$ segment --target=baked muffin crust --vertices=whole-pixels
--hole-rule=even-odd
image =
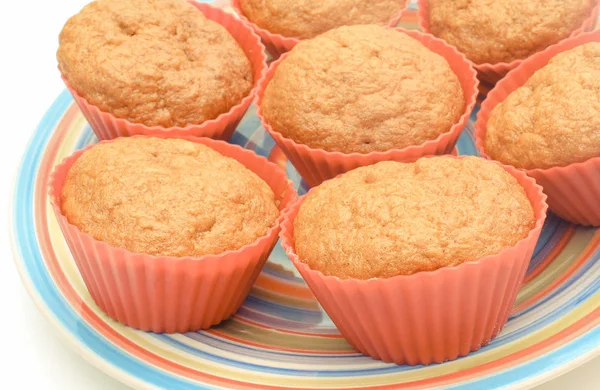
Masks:
[[[249,94],[253,84],[252,67],[240,46],[224,27],[204,17],[203,13],[184,0],[96,0],[86,6],[76,15],[69,19],[61,32],[57,57],[61,71],[72,87],[90,103],[120,118],[149,126],[184,127],[189,124],[200,124],[226,112]]]
[[[258,26],[272,33],[279,34],[283,36],[304,39],[313,37],[334,28],[346,25],[367,24],[386,24],[404,8],[407,0],[324,0],[316,2],[312,0],[240,0],[240,7],[245,17]]]
[[[558,54],[550,60],[546,66],[535,72],[525,84],[511,93],[507,98],[493,109],[488,120],[484,146],[487,154],[494,159],[519,168],[529,169],[538,168],[544,169],[556,166],[563,166],[600,156],[600,42],[591,42]]]
[[[267,122],[285,137],[310,147],[345,153],[383,151],[420,144],[450,130],[463,113],[465,105],[464,95],[458,79],[444,58],[428,49],[412,37],[392,29],[374,25],[339,27],[310,40],[299,42],[278,66],[264,93],[261,108]]]
[[[489,0],[429,0],[429,19],[431,32],[456,47],[476,64],[507,62],[525,58],[569,36],[571,32],[578,28],[589,15],[597,0],[505,0],[501,1]]]
[[[61,193],[61,208],[68,221],[96,239],[138,253],[182,257],[221,253],[228,250],[234,250],[251,243],[265,234],[279,214],[272,189],[255,174],[233,159],[224,156],[206,146],[185,140],[136,137],[132,138],[119,138],[111,142],[98,144],[85,152],[78,158],[69,171]]]
[[[457,159],[442,156],[418,159],[415,163],[383,162],[353,170],[340,177],[325,182],[307,195],[294,222],[295,249],[300,259],[309,265],[311,269],[342,278],[368,279],[407,275],[476,260],[514,245],[528,234],[535,222],[533,209],[523,189],[514,178],[497,164],[477,157]]]

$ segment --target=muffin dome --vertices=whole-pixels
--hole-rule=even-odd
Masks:
[[[325,182],[306,196],[294,221],[294,238],[296,254],[312,269],[320,271],[324,274],[341,278],[369,279],[407,275],[476,260],[515,245],[520,240],[526,237],[535,224],[534,212],[525,192],[516,179],[496,163],[476,157],[455,158],[447,157],[420,158],[416,163],[382,162],[370,166],[358,168],[339,177]]]
[[[415,39],[399,31],[375,25],[362,25],[336,28],[310,40],[303,41],[294,47],[278,66],[266,88],[261,103],[261,109],[265,119],[276,131],[298,143],[314,148],[345,153],[365,153],[398,149],[436,139],[441,134],[449,131],[464,112],[465,100],[459,80],[443,57],[431,51]]]
[[[405,5],[407,0],[325,0],[317,2],[310,0],[289,1],[285,0],[240,0],[240,7],[245,17],[258,26],[272,33],[279,34],[286,37],[292,37],[304,39],[313,37],[334,28],[347,25],[368,24],[385,24],[398,15]]]
[[[61,193],[61,210],[70,223],[99,240],[116,247],[125,248],[133,252],[161,256],[200,256],[234,250],[251,243],[265,234],[279,215],[272,189],[255,174],[233,159],[226,157],[203,145],[179,139],[163,139],[146,137],[118,138],[111,142],[99,144],[86,151],[78,158],[69,171]]]
[[[597,0],[508,0],[499,1],[478,0],[428,0],[430,31],[436,36],[442,38],[462,52],[475,64],[507,62],[525,58],[569,36],[571,32],[577,29],[590,14]]]
[[[184,0],[96,0],[86,6],[66,23],[60,35],[57,57],[62,74],[74,90],[91,104],[120,118],[148,126],[183,127],[189,124],[199,124],[225,113],[249,94],[253,84],[251,64],[239,45],[224,27],[205,18],[199,10]]]
[[[484,145],[486,153],[492,158],[519,168],[530,169],[539,168],[544,169],[583,161],[600,155],[600,42],[591,42],[558,54],[549,61],[547,65],[535,72],[525,84],[511,93],[505,100],[493,108],[488,119]]]

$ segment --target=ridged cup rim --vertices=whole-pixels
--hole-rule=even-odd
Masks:
[[[292,47],[304,39],[296,37],[287,37],[277,33],[273,33],[265,29],[260,27],[254,23],[249,20],[244,14],[241,8],[240,4],[240,0],[232,0],[232,6],[238,16],[248,25],[255,31],[259,33],[259,35],[268,37],[271,41],[275,40],[283,42]],[[389,27],[393,27],[397,24],[405,10],[409,7],[410,0],[405,0],[405,5],[396,13],[394,17],[389,20],[385,25]]]
[[[391,149],[384,151],[375,151],[367,153],[345,153],[334,151],[329,151],[319,148],[312,148],[307,145],[299,143],[273,129],[264,116],[262,110],[262,101],[265,91],[277,68],[287,57],[290,52],[284,53],[275,61],[271,63],[268,69],[259,81],[256,99],[256,113],[263,126],[267,131],[277,142],[298,150],[325,158],[350,158],[369,159],[373,157],[381,159],[390,158],[395,155],[408,156],[427,148],[438,144],[445,140],[458,136],[466,124],[475,106],[478,93],[478,87],[479,83],[476,72],[473,67],[471,62],[466,59],[465,55],[460,52],[440,39],[432,35],[395,26],[396,31],[410,36],[418,41],[428,49],[446,59],[446,56],[429,47],[427,41],[432,41],[446,49],[468,69],[469,90],[465,90],[461,84],[461,89],[465,97],[465,108],[463,113],[449,131],[442,133],[435,139],[426,141],[418,145],[412,145],[399,149]]]
[[[67,218],[62,211],[60,198],[55,197],[55,192],[62,190],[63,182],[58,189],[57,177],[60,172],[68,171],[79,157],[86,151],[100,144],[114,142],[118,139],[104,140],[88,146],[73,153],[55,166],[50,176],[48,187],[49,200],[57,217],[61,219],[65,225],[75,230],[77,234],[90,240],[110,251],[120,253],[128,257],[142,256],[153,260],[180,261],[205,261],[222,259],[231,255],[239,255],[247,250],[261,246],[281,227],[285,212],[297,199],[297,195],[292,183],[278,166],[259,155],[238,145],[230,144],[224,141],[204,137],[186,136],[180,136],[169,138],[157,136],[136,135],[128,138],[148,138],[181,139],[202,144],[222,154],[212,146],[218,145],[236,152],[238,154],[243,154],[268,167],[270,172],[287,183],[279,201],[279,214],[266,233],[251,243],[244,245],[238,249],[230,250],[216,254],[210,254],[197,257],[191,256],[159,256],[131,251],[125,248],[115,246],[103,241],[95,239],[91,234],[84,232],[77,226],[69,222]],[[232,157],[228,157],[234,159],[245,166],[242,162]],[[262,179],[270,187],[269,183]]]
[[[243,98],[239,103],[233,106],[226,112],[220,114],[215,118],[203,122],[199,124],[189,124],[184,127],[176,127],[148,126],[142,123],[132,122],[127,119],[117,117],[113,114],[107,111],[101,110],[98,106],[91,103],[77,92],[71,85],[60,69],[61,77],[66,86],[76,99],[85,102],[86,105],[96,110],[101,115],[108,117],[118,125],[122,125],[129,127],[133,126],[140,127],[146,135],[150,133],[189,132],[201,130],[223,121],[227,120],[233,116],[236,112],[252,102],[258,90],[258,82],[263,78],[267,68],[267,63],[266,48],[262,43],[260,38],[249,26],[238,19],[235,15],[228,13],[221,9],[205,3],[199,3],[193,0],[187,0],[210,20],[217,22],[205,15],[208,11],[220,14],[220,17],[228,18],[242,28],[248,36],[252,37],[252,42],[256,47],[256,52],[260,57],[260,70],[258,78],[253,76],[253,86],[248,95]],[[256,73],[254,67],[252,73]]]
[[[518,59],[510,62],[488,63],[482,63],[478,64],[471,61],[473,64],[474,68],[483,73],[505,73],[517,67],[525,61],[525,59]],[[422,31],[429,33],[431,33],[429,21],[429,15],[428,0],[417,0],[418,8],[417,12],[418,20],[418,24]],[[579,27],[571,32],[568,37],[564,38],[559,43],[566,39],[569,39],[584,33],[587,26],[596,21],[600,8],[600,2],[597,2],[596,6],[593,7],[589,16],[582,21]]]
[[[478,267],[487,262],[501,257],[539,236],[547,215],[548,206],[546,202],[547,196],[543,193],[542,188],[533,178],[528,176],[523,172],[511,166],[502,164],[496,161],[490,160],[491,163],[495,163],[506,171],[518,181],[520,186],[526,191],[528,199],[534,211],[536,218],[534,226],[527,235],[512,246],[504,248],[495,254],[488,255],[474,261],[464,262],[454,266],[445,266],[432,271],[423,271],[408,275],[398,275],[387,278],[358,279],[354,278],[344,279],[330,275],[325,275],[321,271],[313,269],[307,264],[302,261],[295,251],[294,239],[290,230],[296,218],[291,214],[297,213],[305,198],[318,187],[313,188],[290,204],[284,214],[279,236],[283,247],[287,255],[297,268],[301,268],[305,271],[315,274],[326,282],[334,282],[348,286],[354,284],[364,287],[377,283],[398,283],[410,281],[414,283],[433,277],[443,277],[452,273],[462,272],[470,268]],[[460,159],[473,156],[461,156],[445,155],[443,156],[426,156],[422,158],[437,158],[444,157]],[[526,187],[535,191],[535,196],[531,198]],[[335,178],[340,177],[346,173],[342,173]]]
[[[485,151],[484,142],[487,129],[487,123],[492,110],[500,103],[504,101],[510,94],[520,87],[538,70],[544,67],[549,61],[552,58],[558,54],[589,42],[600,42],[600,30],[583,33],[575,37],[564,40],[545,49],[533,55],[525,60],[516,68],[510,71],[504,78],[500,80],[492,90],[488,93],[487,97],[483,102],[477,115],[477,119],[474,132],[475,144],[481,156],[493,160]],[[581,162],[577,162],[562,166],[556,166],[548,168],[532,168],[534,169],[514,168],[529,175],[544,175],[565,173],[570,174],[582,168],[585,168],[591,165],[600,166],[600,155]],[[521,76],[526,73],[528,76],[522,83],[514,82],[516,78]],[[505,98],[500,96],[506,92]]]

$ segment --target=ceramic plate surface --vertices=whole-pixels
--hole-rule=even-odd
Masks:
[[[16,179],[11,216],[16,262],[25,284],[37,304],[55,327],[83,357],[110,375],[133,387],[181,389],[196,388],[367,388],[453,388],[488,389],[498,387],[528,387],[558,375],[600,354],[600,230],[574,226],[550,214],[530,265],[527,276],[507,324],[497,338],[477,352],[451,362],[427,366],[400,366],[383,363],[357,353],[345,341],[322,310],[278,244],[244,305],[232,319],[207,331],[172,335],[145,333],[128,328],[111,320],[97,308],[86,289],[59,229],[47,199],[47,179],[54,165],[74,151],[97,141],[69,94],[65,91],[57,99],[41,121],[27,149]],[[303,194],[306,186],[261,126],[252,106],[230,141],[279,163]],[[457,145],[458,154],[475,154],[472,133],[473,114]],[[403,19],[403,26],[415,27],[414,7]]]

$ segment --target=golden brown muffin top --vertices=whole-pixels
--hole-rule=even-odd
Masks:
[[[150,126],[183,127],[189,124],[199,124],[226,112],[250,93],[253,81],[251,64],[239,45],[224,27],[205,18],[201,12],[185,0],[96,0],[86,6],[66,23],[60,35],[60,44],[57,55],[61,71],[72,87],[90,103],[120,118]]]
[[[96,239],[138,253],[182,257],[221,253],[228,250],[234,250],[251,243],[265,234],[279,214],[272,189],[254,173],[235,160],[224,156],[206,146],[185,140],[134,137],[136,138],[121,138],[94,146],[79,157],[69,171],[61,195],[61,208],[68,221]]]
[[[324,0],[320,1],[308,0],[240,0],[240,7],[245,17],[258,26],[270,32],[284,36],[304,39],[311,38],[334,28],[347,25],[368,24],[386,24],[397,15],[404,7],[407,0]]]
[[[524,58],[553,44],[569,36],[571,32],[580,27],[582,23],[590,14],[598,0],[429,0],[429,18],[431,33],[455,46],[476,64],[507,62]]]
[[[399,275],[408,275],[477,260],[487,255],[495,254],[526,237],[535,224],[534,212],[524,190],[513,177],[497,164],[477,157],[457,159],[449,157],[420,158],[416,163],[383,162],[353,170],[339,177],[325,182],[307,195],[294,222],[295,252],[310,268],[331,276],[360,279],[383,278]]]
[[[266,88],[261,107],[265,118],[275,130],[299,143],[329,151],[364,153],[402,148],[435,139],[441,134],[449,131],[462,115],[466,103],[459,80],[443,57],[431,51],[410,36],[389,28],[373,25],[356,25],[331,30],[313,39],[300,42],[279,65]]]
[[[511,93],[504,101],[494,107],[488,120],[484,146],[487,154],[494,159],[519,168],[529,169],[538,168],[544,169],[556,166],[562,166],[600,156],[600,42],[592,42],[558,54],[550,60],[546,66],[535,72],[525,84]]]

